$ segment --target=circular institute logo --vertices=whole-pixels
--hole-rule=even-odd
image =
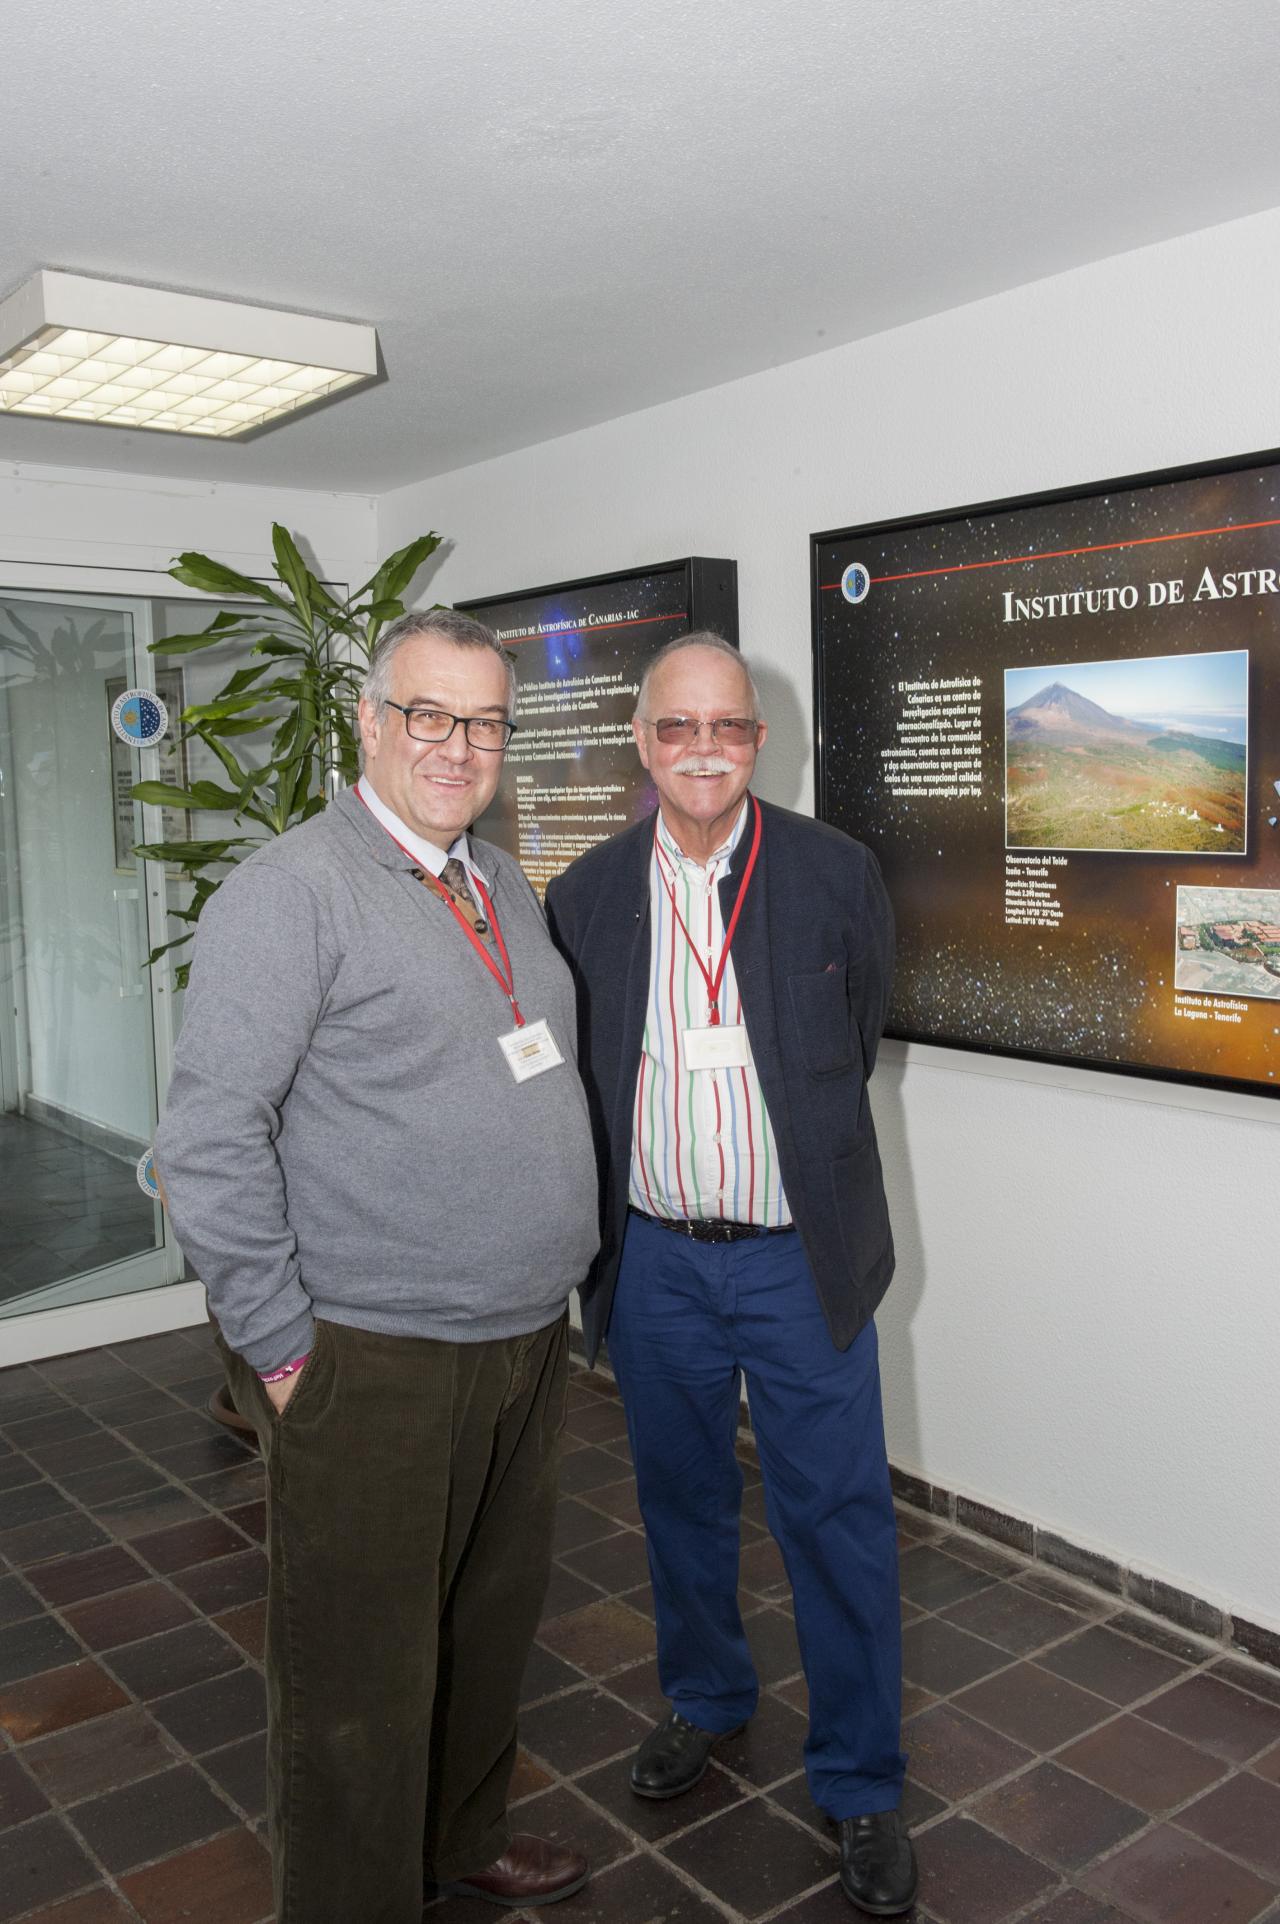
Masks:
[[[136,749],[154,746],[167,732],[168,716],[165,704],[154,691],[134,688],[125,690],[114,702],[111,713],[112,728],[120,739]]]
[[[160,1192],[155,1170],[153,1151],[149,1148],[137,1161],[136,1176],[139,1187],[151,1200],[159,1200]]]
[[[841,590],[845,599],[852,604],[858,604],[865,600],[870,590],[871,580],[868,569],[861,562],[853,562],[845,569],[841,579]]]

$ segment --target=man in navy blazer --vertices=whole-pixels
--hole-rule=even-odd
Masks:
[[[884,1441],[873,1313],[894,1272],[892,1235],[867,1091],[888,1002],[894,945],[891,910],[872,853],[835,829],[757,800],[749,784],[768,731],[744,660],[717,635],[681,636],[653,657],[640,688],[633,732],[660,801],[657,813],[582,856],[547,891],[550,931],[576,976],[582,1071],[601,1178],[602,1249],[581,1292],[588,1359],[606,1342],[626,1410],[654,1591],[660,1678],[672,1710],[642,1744],[631,1768],[631,1789],[645,1798],[675,1797],[701,1778],[717,1740],[743,1728],[759,1694],[737,1598],[741,1472],[733,1452],[744,1376],[760,1458],[768,1521],[786,1562],[810,1698],[805,1764],[814,1800],[840,1828],[842,1889],[875,1916],[905,1912],[916,1894],[915,1859],[898,1812],[905,1761],[899,1745],[901,1667],[896,1535]]]

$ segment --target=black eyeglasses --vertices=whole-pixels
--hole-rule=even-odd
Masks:
[[[755,719],[743,717],[723,717],[705,722],[685,717],[665,717],[647,724],[653,728],[659,740],[666,744],[692,744],[696,741],[701,730],[706,727],[715,742],[731,747],[751,745],[757,741],[760,723]]]
[[[458,725],[463,727],[466,741],[472,748],[488,752],[497,752],[505,749],[516,729],[516,724],[508,720],[485,716],[469,717],[457,716],[423,706],[407,706],[388,700],[386,706],[397,709],[404,715],[406,730],[412,739],[438,744],[448,740]]]

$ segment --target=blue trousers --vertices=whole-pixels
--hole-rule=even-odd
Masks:
[[[813,1801],[835,1820],[898,1806],[906,1761],[900,1745],[901,1651],[896,1534],[884,1440],[875,1328],[870,1323],[843,1353],[832,1342],[797,1233],[713,1245],[699,1244],[633,1214],[629,1219],[607,1341],[627,1417],[655,1600],[660,1681],[680,1715],[709,1731],[730,1731],[753,1715],[759,1690],[737,1600],[742,1476],[734,1451],[744,1375],[764,1483],[767,1516],[790,1580],[811,1713],[804,1758]]]

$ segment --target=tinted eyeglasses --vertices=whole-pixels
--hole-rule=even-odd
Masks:
[[[386,705],[404,714],[406,730],[412,739],[433,743],[441,743],[449,739],[457,726],[462,725],[467,743],[474,749],[495,753],[505,749],[516,729],[516,724],[508,720],[492,717],[461,717],[423,706],[406,706],[389,700]]]
[[[705,722],[686,717],[663,717],[646,725],[653,727],[659,741],[668,744],[693,745],[702,729],[707,729],[716,743],[729,747],[741,747],[756,744],[760,725],[756,719],[744,717],[722,717]]]

